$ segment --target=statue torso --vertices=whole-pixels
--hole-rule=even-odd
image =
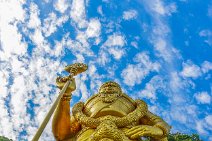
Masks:
[[[73,108],[73,114],[76,119],[81,125],[82,129],[78,133],[76,136],[76,140],[79,141],[90,141],[88,140],[97,141],[107,141],[111,140],[118,141],[132,141],[134,140],[130,140],[125,134],[124,131],[127,129],[131,128],[131,127],[139,124],[139,117],[142,116],[141,107],[145,107],[146,106],[141,106],[143,103],[139,106],[138,105],[138,101],[137,103],[126,95],[120,97],[114,101],[105,103],[99,97],[94,95],[94,96],[87,100],[85,104],[84,103],[80,103],[76,104]]]
[[[159,117],[149,112],[147,106],[145,102],[141,100],[133,100],[128,96],[122,92],[120,85],[114,82],[105,82],[100,88],[98,94],[94,95],[90,98],[84,103],[80,102],[74,105],[72,112],[73,116],[70,116],[70,97],[64,94],[64,97],[61,99],[54,116],[52,129],[54,135],[57,140],[70,141],[133,141],[131,138],[136,139],[135,141],[138,141],[140,137],[147,136],[156,140],[165,139],[167,140],[166,136],[167,136],[170,130],[170,126]],[[59,85],[57,86],[63,86],[65,81],[58,81]],[[73,83],[73,89],[75,84]]]

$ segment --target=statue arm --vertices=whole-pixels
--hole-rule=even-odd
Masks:
[[[70,115],[70,100],[64,99],[62,98],[60,102],[57,107],[56,112],[55,110],[54,116],[52,122],[52,131],[54,135],[57,140],[61,140],[69,138],[74,136],[80,129],[80,124],[75,120],[73,116]]]
[[[161,137],[166,137],[169,133],[171,128],[165,121],[158,116],[155,115],[150,112],[147,112],[147,115],[146,115],[149,120],[149,124],[155,126],[153,127],[157,127],[160,128],[163,132],[163,136]]]
[[[139,137],[147,136],[153,138],[157,140],[166,140],[166,138],[170,130],[170,126],[158,116],[155,115],[148,111],[147,112],[140,120],[140,125],[135,126],[126,131],[126,135],[132,139],[141,138]]]
[[[79,123],[75,120],[73,116],[70,115],[70,101],[72,96],[71,92],[73,92],[76,88],[75,81],[73,78],[72,80],[66,91],[58,104],[53,117],[52,124],[52,131],[56,139],[57,140],[61,140],[69,138],[74,136],[80,129],[81,128]],[[66,80],[63,81],[64,78],[57,78],[56,83],[57,83],[57,87],[61,89],[65,84]]]

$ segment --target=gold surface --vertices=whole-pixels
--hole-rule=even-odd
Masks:
[[[164,120],[148,111],[147,105],[144,101],[140,100],[133,100],[127,95],[122,92],[120,85],[115,82],[107,82],[102,85],[99,90],[98,94],[92,96],[84,103],[82,102],[76,103],[72,109],[72,114],[70,114],[70,106],[71,92],[76,89],[75,81],[74,78],[64,95],[63,98],[58,105],[53,118],[52,129],[54,135],[56,140],[61,141],[140,141],[142,137],[150,137],[154,140],[163,141],[167,140],[167,136],[170,130],[170,127]],[[66,81],[65,79],[61,78],[56,80],[57,86],[61,89]],[[70,71],[68,67],[67,71]],[[62,79],[64,81],[58,81]]]

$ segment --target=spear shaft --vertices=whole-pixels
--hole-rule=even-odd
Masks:
[[[39,128],[32,140],[33,141],[38,141],[42,133],[50,119],[55,110],[57,106],[60,101],[60,100],[70,84],[74,75],[75,77],[78,74],[83,72],[87,70],[88,66],[86,64],[80,63],[76,63],[65,67],[65,70],[71,74],[65,79],[67,80],[65,84],[59,94],[56,100],[53,104],[51,108],[47,114],[45,118]]]
[[[61,91],[60,92],[56,100],[53,104],[46,116],[39,128],[36,133],[32,140],[33,141],[38,141],[42,133],[50,119],[58,104],[63,95],[67,89],[71,81],[72,80],[68,80],[65,84]]]

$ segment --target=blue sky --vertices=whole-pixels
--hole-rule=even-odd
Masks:
[[[212,8],[212,2],[208,0],[180,0],[176,1],[166,0],[141,0],[133,1],[127,0],[123,1],[107,0],[98,1],[90,0],[50,0],[24,1],[0,0],[0,7],[0,81],[0,134],[11,138],[14,140],[30,140],[33,136],[57,96],[59,91],[55,86],[55,80],[58,75],[67,75],[63,70],[64,66],[71,63],[80,62],[86,63],[89,67],[86,72],[76,77],[77,89],[73,94],[71,106],[78,101],[85,101],[88,97],[97,92],[100,85],[104,82],[110,80],[118,82],[122,86],[123,91],[135,99],[144,99],[148,104],[149,110],[160,116],[172,126],[172,133],[180,132],[189,134],[198,133],[203,140],[208,141],[212,141],[212,109],[211,105],[212,101]],[[51,130],[51,121],[47,126],[40,140],[54,140]]]

